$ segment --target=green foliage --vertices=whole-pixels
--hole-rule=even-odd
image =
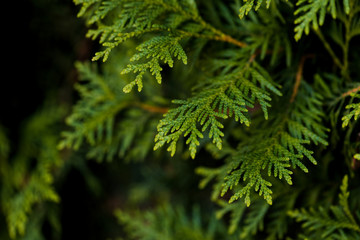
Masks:
[[[135,84],[138,86],[138,90],[141,91],[143,86],[142,77],[148,68],[152,75],[155,75],[158,82],[160,84],[162,79],[161,74],[162,69],[159,63],[159,60],[162,60],[171,67],[173,67],[173,60],[172,56],[176,57],[180,60],[185,64],[187,64],[187,57],[183,49],[179,43],[181,37],[158,36],[160,37],[155,37],[142,44],[137,47],[138,53],[133,56],[129,61],[138,61],[141,59],[147,59],[152,57],[153,59],[148,62],[139,64],[130,64],[121,72],[124,74],[132,72],[136,73],[139,72],[136,77],[135,81],[132,82],[124,87],[124,92],[126,93],[130,92],[132,88]]]
[[[127,84],[123,89],[127,94],[137,84],[139,92],[143,87],[142,80],[148,69],[160,84],[162,79],[160,62],[174,68],[174,57],[187,64],[189,54],[184,51],[183,46],[188,44],[191,38],[204,39],[230,43],[238,48],[235,52],[233,47],[209,55],[204,76],[198,76],[202,80],[193,84],[190,97],[182,100],[172,100],[177,106],[166,111],[157,128],[158,133],[155,137],[155,150],[168,144],[167,150],[174,156],[180,140],[185,137],[185,142],[189,147],[190,156],[194,158],[202,142],[211,141],[220,151],[223,147],[226,134],[224,130],[229,118],[248,127],[250,131],[236,149],[228,154],[224,165],[213,171],[205,168],[199,168],[198,172],[205,177],[202,186],[214,178],[218,180],[213,196],[218,194],[222,196],[231,191],[230,203],[243,197],[248,207],[253,189],[270,204],[272,203],[272,177],[283,179],[291,186],[293,171],[298,168],[307,173],[308,169],[303,161],[304,156],[312,163],[317,164],[309,144],[319,144],[328,145],[326,129],[322,123],[324,116],[322,105],[323,97],[310,86],[304,83],[300,87],[295,85],[288,105],[281,106],[281,85],[275,82],[270,73],[255,60],[259,54],[263,62],[271,55],[270,66],[274,66],[278,61],[278,57],[285,49],[286,65],[291,66],[292,47],[284,27],[285,20],[279,9],[280,2],[273,3],[274,7],[268,10],[260,8],[265,1],[245,1],[240,8],[240,19],[249,13],[253,7],[258,13],[240,21],[230,20],[231,8],[218,3],[220,13],[228,22],[245,30],[246,39],[239,41],[224,33],[202,18],[194,1],[153,1],[93,1],[89,2],[75,1],[82,6],[79,15],[86,17],[89,24],[96,23],[97,28],[89,30],[88,35],[94,39],[98,37],[105,50],[96,54],[94,61],[101,57],[108,58],[110,51],[122,43],[136,37],[140,40],[130,61],[139,63],[127,65],[120,73],[137,73],[135,80]],[[74,114],[68,118],[68,124],[78,129],[73,133],[65,133],[66,139],[62,142],[63,146],[78,148],[81,144],[83,137],[94,148],[92,156],[103,156],[102,152],[110,153],[108,159],[112,158],[119,148],[124,152],[125,147],[121,147],[120,139],[125,139],[125,146],[137,135],[131,131],[118,136],[114,142],[111,134],[114,130],[115,116],[131,106],[133,95],[113,94],[109,96],[103,96],[116,86],[103,90],[98,98],[102,101],[100,105],[107,113],[94,111],[99,103],[92,104],[84,96],[82,105],[87,107],[92,106],[90,110],[74,109]],[[334,18],[343,16],[334,1],[300,1],[294,6],[289,3],[286,7],[293,7],[296,18],[295,39],[299,40],[304,32],[308,35],[311,25],[316,31],[324,22],[326,13],[330,12]],[[351,10],[350,6],[355,6],[353,1],[343,1],[344,13],[350,15],[348,21],[353,21],[356,10]],[[278,107],[274,110],[274,115],[269,117],[270,102],[274,96]],[[257,111],[259,107],[262,111],[266,122],[259,121]],[[342,74],[346,74],[347,62],[341,64]],[[104,78],[100,87],[93,87],[97,90],[107,86]],[[271,1],[266,1],[267,9],[272,5]],[[104,108],[102,103],[109,104],[110,109]],[[102,141],[104,131],[108,140]],[[88,94],[93,99],[97,93]],[[86,112],[99,116],[91,115],[82,115]],[[129,123],[124,120],[122,127]],[[92,118],[98,123],[90,123]],[[83,128],[91,125],[91,129]],[[322,41],[323,36],[318,33]],[[197,60],[201,62],[200,55]]]
[[[216,224],[216,220],[212,215],[206,223],[204,223],[199,207],[194,207],[190,218],[182,207],[173,207],[169,205],[159,206],[156,210],[142,212],[137,210],[134,214],[130,214],[121,210],[116,210],[115,214],[120,223],[124,225],[127,233],[130,239],[153,240],[161,239],[168,240],[186,239],[191,240],[207,240],[216,239],[224,230],[223,225],[219,224]],[[235,239],[230,236],[224,239]]]
[[[343,121],[342,126],[343,128],[347,126],[349,126],[348,125],[352,118],[356,121],[360,115],[360,103],[351,103],[346,106],[346,109],[349,109],[349,112],[345,115],[343,116],[342,121]],[[353,98],[356,99],[360,99],[360,94],[352,94]]]
[[[298,97],[303,99],[301,105],[295,104],[282,115],[280,114],[270,120],[260,127],[262,131],[253,130],[251,137],[245,144],[240,144],[236,152],[230,156],[226,167],[221,167],[220,175],[225,175],[222,184],[221,196],[224,196],[227,191],[234,189],[242,179],[244,184],[240,189],[235,191],[229,201],[230,203],[240,198],[245,197],[245,202],[249,207],[251,191],[254,189],[260,193],[269,204],[272,204],[272,190],[269,188],[273,185],[264,177],[264,171],[269,177],[272,176],[285,180],[288,184],[292,185],[292,179],[291,175],[293,172],[289,169],[298,167],[306,173],[308,169],[301,160],[305,157],[309,159],[313,164],[318,164],[312,155],[312,151],[305,147],[308,143],[322,144],[327,145],[325,129],[319,122],[323,114],[321,110],[321,97],[310,88],[301,93],[300,92]],[[199,169],[199,173],[205,177],[208,175],[207,171]],[[264,137],[263,129],[266,129],[266,137]]]
[[[52,105],[45,108],[24,124],[19,141],[12,142],[15,134],[0,126],[0,198],[1,211],[0,224],[6,223],[10,237],[40,239],[48,237],[41,232],[50,231],[59,237],[60,221],[55,206],[65,206],[77,199],[73,196],[65,196],[68,203],[61,205],[61,180],[75,166],[83,175],[85,183],[94,195],[101,211],[85,209],[105,224],[105,238],[134,239],[196,239],[200,240],[221,239],[360,239],[359,213],[360,205],[359,168],[360,150],[359,123],[360,107],[359,98],[360,60],[359,55],[360,11],[359,0],[225,0],[73,0],[89,29],[86,36],[101,44],[94,47],[96,63],[76,62],[77,77],[75,83],[76,97],[71,111],[65,119],[63,129],[57,125],[64,117],[63,110]],[[113,210],[120,224],[114,228],[102,219]],[[65,102],[74,100],[61,92],[58,97]],[[341,179],[339,203],[334,205]],[[50,223],[50,229],[42,229],[44,222]],[[88,208],[87,204],[78,204],[78,208]],[[85,159],[98,161],[88,165]],[[78,190],[71,177],[70,184]]]
[[[59,137],[54,130],[64,114],[64,108],[57,108],[46,107],[34,115],[25,125],[19,146],[14,156],[10,158],[9,151],[9,147],[11,144],[7,141],[3,132],[0,135],[1,136],[2,148],[0,160],[1,194],[1,207],[6,217],[10,237],[14,239],[25,234],[32,234],[27,232],[27,225],[29,225],[29,218],[33,218],[34,206],[43,205],[47,202],[59,202],[60,199],[53,186],[55,172],[62,167],[62,160],[59,153],[56,148]]]
[[[136,37],[149,36],[151,37],[137,47],[138,53],[134,54],[130,59],[131,62],[138,62],[129,64],[123,69],[122,74],[126,74],[132,72],[137,74],[134,80],[124,87],[124,92],[128,93],[136,84],[141,92],[143,85],[142,81],[144,73],[148,70],[154,75],[159,84],[162,80],[160,62],[167,64],[169,67],[173,67],[174,62],[173,58],[177,58],[187,65],[187,56],[180,42],[183,39],[187,39],[192,37],[205,38],[212,38],[221,37],[223,33],[215,29],[204,21],[199,14],[194,1],[162,0],[138,1],[120,1],[116,0],[100,1],[85,1],[79,0],[74,3],[82,6],[78,16],[86,16],[89,24],[97,23],[97,29],[90,29],[87,36],[95,39],[99,37],[99,41],[105,48],[105,50],[98,52],[92,60],[97,60],[101,58],[106,61],[111,51],[125,41]]]
[[[105,70],[108,78],[104,79],[98,72],[94,65],[77,63],[77,68],[84,84],[77,84],[76,87],[81,97],[77,104],[73,107],[73,113],[65,119],[71,131],[63,131],[63,138],[58,147],[62,149],[66,147],[77,150],[86,143],[92,147],[88,153],[88,157],[97,159],[99,161],[106,159],[110,162],[115,156],[125,157],[129,160],[135,158],[138,160],[144,159],[152,147],[152,142],[155,134],[158,115],[150,110],[146,111],[151,106],[141,102],[135,94],[124,94],[121,90],[121,85],[125,84],[124,80],[118,78],[119,70],[111,66]],[[137,147],[132,145],[135,142],[141,144]],[[115,121],[121,116],[122,121]],[[133,110],[129,107],[138,107]],[[128,127],[131,122],[132,127]]]
[[[317,210],[313,209],[307,210],[304,209],[291,211],[289,214],[298,221],[304,222],[302,227],[307,229],[309,232],[309,239],[360,239],[360,227],[358,223],[355,218],[355,216],[359,216],[359,211],[353,212],[351,211],[348,203],[348,199],[350,194],[347,189],[348,187],[348,176],[345,176],[343,180],[342,184],[340,188],[341,191],[339,195],[339,205],[334,206],[330,206],[329,210],[321,207]]]
[[[91,146],[104,139],[109,143],[111,140],[113,132],[113,127],[115,115],[121,110],[127,106],[119,95],[115,95],[110,87],[104,81],[101,76],[97,75],[95,71],[92,71],[89,65],[84,65],[79,63],[77,66],[79,73],[83,76],[82,80],[86,81],[90,80],[89,84],[83,85],[77,85],[77,90],[81,95],[83,100],[78,102],[74,109],[74,114],[73,114],[67,118],[67,124],[76,130],[73,132],[63,132],[64,138],[59,147],[61,148],[65,147],[73,147],[78,150],[84,140],[86,140]]]
[[[311,27],[317,30],[319,26],[322,26],[324,24],[325,18],[327,11],[330,11],[333,18],[336,18],[336,7],[335,0],[300,0],[297,2],[297,6],[301,6],[293,13],[296,15],[301,15],[295,21],[296,26],[294,30],[295,30],[295,40],[299,40],[304,32],[308,35]]]
[[[345,20],[342,11],[340,14],[339,5],[336,0],[299,0],[296,4],[298,7],[294,13],[295,15],[299,15],[295,21],[296,26],[294,30],[295,30],[295,38],[297,41],[301,38],[303,33],[309,34],[310,28],[312,28],[316,31],[319,27],[323,25],[325,21],[326,14],[330,13],[333,19],[338,18]],[[359,10],[357,6],[356,1],[343,0],[343,12],[348,15]]]
[[[208,131],[209,138],[211,138],[216,146],[220,149],[222,148],[222,138],[225,134],[220,130],[225,126],[217,119],[225,119],[232,117],[237,121],[248,126],[250,125],[250,118],[247,113],[249,108],[253,108],[255,104],[259,104],[264,113],[265,120],[268,118],[268,107],[270,107],[269,101],[271,100],[270,95],[266,90],[269,90],[278,95],[281,95],[280,91],[274,86],[267,72],[254,62],[244,62],[237,66],[235,64],[240,57],[236,56],[231,59],[234,66],[231,73],[224,73],[224,76],[210,79],[205,83],[201,83],[201,87],[196,87],[201,90],[194,93],[195,96],[186,100],[178,100],[172,101],[180,106],[169,111],[160,122],[158,126],[158,133],[155,139],[156,143],[154,149],[161,147],[166,143],[170,144],[169,150],[173,156],[176,150],[176,144],[180,137],[190,135],[186,143],[188,143],[191,157],[194,158],[196,153],[196,149],[199,144],[199,138],[203,138],[202,132]],[[198,129],[197,124],[202,126],[201,130]],[[226,68],[232,63],[228,62]]]
[[[315,31],[324,24],[326,15],[330,13],[333,19],[338,17],[343,18],[343,13],[339,13],[340,9],[339,5],[336,0],[297,0],[295,6],[294,10],[294,14],[296,18],[294,22],[296,25],[294,29],[295,33],[295,40],[299,42],[304,32],[307,36],[309,33],[312,27]],[[244,0],[243,4],[240,8],[240,12],[239,16],[242,20],[246,14],[247,16],[252,9],[259,10],[265,1],[261,0],[256,1],[254,0]],[[355,2],[356,1],[343,0],[343,12],[346,14],[350,14],[351,11],[355,12],[359,11]],[[271,4],[274,6],[280,3],[275,3],[275,1],[267,0],[266,3],[266,8],[270,8]],[[356,31],[358,31],[358,27]]]
[[[254,6],[255,2],[255,0],[244,0],[244,5],[240,7],[240,12],[239,16],[241,19],[251,11]],[[265,1],[261,0],[257,0],[255,7],[256,12],[261,6],[264,1],[265,3]],[[270,0],[266,0],[266,5],[267,8],[269,8],[272,1]]]
[[[263,60],[268,56],[270,51],[271,51],[270,65],[273,66],[277,61],[279,57],[285,53],[286,59],[286,64],[290,66],[292,59],[292,52],[291,39],[288,38],[288,33],[286,27],[284,18],[279,11],[271,9],[261,9],[261,8],[257,11],[257,15],[253,14],[249,16],[249,19],[245,18],[240,21],[239,24],[245,31],[250,33],[247,39],[252,50],[256,49],[260,50],[260,59]],[[274,14],[277,17],[273,17]]]

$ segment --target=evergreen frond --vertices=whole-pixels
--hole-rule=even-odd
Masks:
[[[325,18],[327,13],[329,12],[334,20],[337,16],[337,5],[336,0],[298,0],[296,4],[298,7],[294,13],[294,14],[298,16],[295,21],[296,26],[294,30],[295,30],[295,38],[297,41],[301,38],[303,33],[309,34],[310,28],[314,28],[316,30],[324,24]],[[346,0],[343,1],[344,7],[344,11],[349,15],[350,9],[350,1]]]
[[[339,205],[332,206],[328,209],[323,208],[325,207],[320,207],[316,210],[312,208],[308,210],[304,209],[291,211],[290,210],[289,215],[295,219],[300,222],[304,222],[302,225],[303,228],[307,229],[312,239],[320,238],[323,239],[360,239],[360,226],[356,220],[355,221],[354,212],[350,211],[348,203],[349,193],[347,189],[348,187],[348,177],[344,176],[342,184],[340,188],[341,191],[339,195]],[[346,231],[350,231],[348,232],[345,234]]]
[[[277,190],[277,194],[274,200],[274,204],[270,206],[258,196],[254,195],[251,197],[256,199],[249,209],[244,202],[240,201],[229,203],[223,200],[217,199],[216,202],[220,208],[216,213],[217,218],[222,218],[226,219],[229,218],[228,229],[228,233],[239,236],[239,239],[253,239],[250,237],[266,232],[268,235],[267,239],[282,239],[286,237],[291,222],[288,215],[288,210],[293,209],[299,196],[299,191],[294,191],[293,187],[284,185],[278,182],[274,184]],[[227,215],[226,218],[223,216]]]
[[[142,111],[141,109],[133,109],[125,112],[122,120],[114,126],[114,133],[110,141],[100,141],[91,148],[87,154],[88,158],[100,161],[106,160],[111,161],[116,157],[123,158],[126,162],[133,161],[141,161],[152,152],[153,142],[156,132],[156,127],[160,117],[154,117],[151,113]]]
[[[264,230],[264,224],[265,216],[269,209],[269,205],[265,202],[261,201],[257,201],[253,206],[250,212],[248,212],[247,216],[243,224],[242,223],[242,227],[240,235],[240,239],[247,239],[248,237],[253,235],[260,231]]]
[[[180,105],[180,106],[169,111],[160,122],[158,126],[158,133],[155,139],[156,144],[154,148],[155,150],[166,144],[170,144],[168,151],[170,151],[172,156],[175,154],[177,141],[182,137],[188,137],[186,143],[189,147],[191,157],[194,158],[199,144],[199,139],[203,138],[203,132],[208,131],[208,136],[220,150],[222,147],[222,138],[225,136],[221,129],[224,127],[220,120],[222,119],[233,118],[238,122],[250,126],[250,118],[248,114],[248,108],[254,108],[255,104],[259,104],[264,113],[265,120],[268,118],[268,107],[271,106],[269,102],[271,98],[267,90],[281,96],[280,91],[273,85],[271,80],[261,67],[255,62],[250,63],[246,62],[242,66],[238,67],[230,74],[208,80],[208,84],[202,85],[201,91],[196,93],[196,95],[186,100],[177,100],[173,102]],[[202,126],[199,129],[198,125]]]
[[[299,40],[304,32],[308,35],[311,27],[315,29],[324,24],[326,13],[328,8],[331,13],[333,18],[336,18],[336,9],[335,0],[299,0],[297,3],[298,8],[294,14],[297,15],[301,15],[295,21],[296,26],[294,30],[295,30],[295,40]]]
[[[124,94],[121,90],[121,85],[125,85],[125,80],[118,78],[119,72],[112,73],[113,68],[105,69],[108,75],[107,81],[100,75],[95,67],[87,63],[77,63],[77,68],[79,72],[82,84],[77,84],[76,88],[80,95],[80,99],[73,108],[71,115],[67,117],[66,122],[71,129],[62,133],[63,137],[58,146],[60,149],[67,148],[71,148],[77,150],[85,144],[91,145],[91,149],[88,152],[87,156],[101,161],[105,159],[110,162],[114,157],[124,157],[128,161],[132,159],[143,160],[152,148],[152,144],[156,131],[156,126],[160,116],[156,111],[165,111],[161,109],[151,109],[151,105],[143,104],[134,94]],[[136,109],[129,109],[132,105]],[[129,123],[133,127],[128,127]]]
[[[2,186],[0,195],[1,197],[1,208],[6,217],[9,235],[13,239],[24,235],[32,215],[34,206],[43,204],[46,202],[59,202],[59,197],[55,190],[53,185],[54,177],[54,172],[60,168],[62,164],[62,160],[59,153],[56,149],[58,138],[54,130],[64,114],[64,109],[60,108],[53,107],[46,107],[33,116],[26,124],[24,128],[24,133],[21,140],[20,146],[15,155],[10,159],[2,159],[0,155],[0,178]]]
[[[229,201],[230,203],[235,201],[240,198],[244,197],[245,203],[249,206],[251,201],[250,198],[252,190],[256,191],[270,204],[272,204],[272,192],[271,188],[272,184],[265,176],[273,176],[280,179],[285,179],[288,184],[292,185],[292,170],[298,167],[305,172],[309,171],[302,161],[304,156],[314,164],[318,164],[312,155],[313,151],[310,150],[305,146],[311,143],[327,145],[326,136],[326,129],[319,123],[323,114],[321,110],[321,101],[316,93],[310,88],[304,86],[300,95],[303,101],[296,103],[282,115],[277,118],[272,118],[263,126],[256,126],[262,130],[256,134],[252,135],[251,139],[239,145],[237,152],[229,157],[227,168],[221,168],[226,172],[219,175],[225,174],[222,185],[221,196],[223,196],[230,190],[234,191]],[[264,129],[267,129],[264,136]],[[239,183],[240,187],[236,187]]]
[[[177,58],[187,65],[187,56],[179,42],[181,39],[181,35],[180,37],[168,36],[158,36],[160,37],[155,37],[143,43],[137,47],[138,53],[133,56],[129,61],[138,61],[144,59],[152,59],[144,63],[130,64],[120,73],[125,74],[132,72],[137,73],[135,80],[125,86],[122,90],[126,93],[129,93],[132,89],[134,85],[138,85],[138,91],[140,92],[143,86],[142,79],[145,72],[149,70],[152,75],[154,75],[158,83],[161,84],[162,78],[161,74],[162,68],[160,65],[159,61],[163,61],[164,63],[169,65],[169,67],[173,67],[173,57]]]
[[[240,11],[239,16],[241,20],[245,15],[246,15],[254,8],[256,12],[259,8],[260,8],[265,0],[257,0],[255,5],[255,0],[243,0],[244,2],[244,3],[241,7],[239,11]],[[269,8],[272,1],[270,0],[266,0],[266,8]]]
[[[280,14],[279,17],[269,17],[275,14],[270,11],[262,9],[258,9],[257,14],[252,15],[251,18],[242,19],[240,22],[240,26],[244,28],[243,32],[244,31],[251,33],[247,38],[247,41],[251,47],[255,52],[255,54],[259,54],[261,60],[264,60],[265,58],[270,56],[270,66],[273,66],[284,53],[286,57],[286,62],[288,66],[291,64],[292,54],[292,50],[291,42],[287,36],[287,29],[283,26],[285,26],[283,17]]]
[[[64,147],[78,149],[85,140],[89,145],[94,145],[105,138],[108,144],[111,140],[113,132],[115,115],[129,105],[126,100],[126,96],[120,95],[115,95],[113,91],[101,76],[100,76],[93,70],[89,64],[82,64],[78,63],[77,67],[81,77],[82,81],[88,81],[88,84],[77,85],[76,87],[82,98],[74,107],[73,112],[66,120],[67,124],[75,130],[71,131],[67,131],[63,132],[63,139],[59,145],[60,150]]]
[[[191,217],[188,216],[185,210],[181,207],[173,207],[167,203],[166,205],[158,207],[154,210],[143,213],[138,211],[132,214],[126,212],[121,210],[116,210],[115,214],[119,222],[124,225],[127,233],[130,239],[153,240],[163,239],[166,240],[179,240],[183,239],[192,240],[208,240],[217,239],[216,235],[224,231],[222,224],[213,224],[216,220],[212,215],[207,219],[202,219],[199,208],[194,206]],[[229,236],[224,239],[236,239],[230,236]]]
[[[101,58],[105,61],[107,60],[111,51],[122,43],[130,39],[137,38],[145,38],[149,36],[151,37],[137,47],[138,52],[129,60],[137,63],[128,64],[121,74],[136,73],[135,80],[124,87],[124,92],[129,93],[136,84],[140,92],[143,86],[142,78],[145,72],[149,71],[156,79],[160,84],[162,80],[161,72],[163,69],[160,65],[165,64],[173,68],[174,58],[180,60],[187,65],[187,56],[179,40],[193,38],[191,37],[210,39],[223,39],[223,41],[233,41],[233,39],[227,37],[220,31],[216,29],[202,19],[198,12],[194,1],[162,0],[136,1],[123,0],[121,1],[113,0],[103,1],[99,0],[97,1],[75,1],[76,4],[82,5],[80,12],[80,16],[88,16],[86,21],[90,24],[97,23],[97,28],[89,30],[87,36],[94,39],[99,38],[99,41],[105,49],[95,54],[93,60],[97,60]]]
[[[351,120],[352,119],[354,119],[356,122],[360,115],[360,102],[356,103],[351,103],[349,104],[344,108],[349,109],[349,112],[345,115],[342,117],[342,122],[343,120],[342,126],[343,128],[347,126]],[[360,99],[360,94],[352,94],[354,100]]]

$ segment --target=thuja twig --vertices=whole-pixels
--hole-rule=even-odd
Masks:
[[[350,90],[346,92],[341,95],[342,98],[349,96],[353,93],[355,93],[359,91],[360,91],[360,86],[356,87],[352,89],[350,89]]]
[[[297,95],[298,91],[301,81],[303,73],[303,70],[306,59],[311,58],[312,58],[316,55],[312,54],[308,54],[303,56],[302,57],[300,61],[296,75],[296,78],[292,94],[290,101],[291,104],[295,99],[296,95]]]
[[[169,108],[164,107],[154,106],[149,104],[137,102],[138,103],[134,103],[135,106],[140,108],[146,111],[153,113],[157,113],[164,114],[168,112],[169,110]]]

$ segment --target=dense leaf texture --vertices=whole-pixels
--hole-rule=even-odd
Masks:
[[[305,146],[312,142],[316,144],[320,143],[327,145],[325,129],[319,122],[323,114],[321,110],[321,103],[318,95],[310,89],[303,89],[303,92],[297,97],[301,97],[306,104],[290,106],[290,109],[282,115],[278,115],[277,118],[271,118],[261,129],[267,129],[264,137],[263,131],[253,129],[251,139],[238,146],[238,150],[229,158],[227,166],[218,173],[226,175],[222,184],[221,195],[224,195],[228,190],[233,189],[240,183],[242,187],[235,191],[229,201],[232,202],[244,196],[246,204],[250,206],[250,200],[251,190],[255,189],[270,205],[272,202],[272,190],[269,188],[273,185],[265,176],[273,176],[281,179],[285,179],[288,184],[292,184],[292,179],[291,175],[293,172],[289,169],[298,167],[307,173],[309,171],[301,160],[305,157],[310,160],[313,164],[318,164],[312,155],[313,152]],[[208,172],[199,169],[200,174],[206,176]],[[243,180],[244,185],[241,184]]]
[[[339,195],[339,205],[333,206],[330,207],[330,212],[322,207],[317,210],[311,208],[309,211],[304,209],[292,211],[290,215],[300,221],[304,222],[302,226],[309,231],[309,237],[313,238],[334,239],[359,239],[360,227],[358,223],[355,218],[356,213],[358,217],[359,212],[357,210],[355,213],[351,212],[348,201],[349,195],[350,194],[347,190],[348,186],[348,176],[345,176],[343,180],[342,184],[340,188],[341,192]],[[356,219],[359,221],[360,219]]]
[[[271,83],[271,79],[265,79],[269,76],[266,72],[262,76],[263,69],[259,67],[256,63],[245,63],[244,66],[240,66],[231,73],[225,76],[214,79],[210,79],[208,84],[203,84],[200,91],[195,93],[195,96],[184,101],[178,100],[174,101],[179,107],[170,110],[160,122],[158,129],[159,132],[155,139],[156,143],[155,150],[166,143],[170,143],[169,151],[174,155],[176,148],[176,144],[180,137],[185,136],[189,136],[187,142],[193,159],[195,156],[196,148],[199,144],[198,138],[203,138],[202,132],[208,130],[209,137],[220,150],[222,146],[222,138],[224,134],[221,129],[225,126],[219,121],[232,116],[235,120],[248,126],[250,125],[250,118],[247,113],[249,108],[253,108],[256,103],[260,105],[264,113],[265,118],[268,119],[268,110],[270,98],[269,93],[264,90],[270,90],[279,95],[281,95],[278,89]],[[199,130],[197,125],[203,126]]]

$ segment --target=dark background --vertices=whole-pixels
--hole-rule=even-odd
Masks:
[[[69,107],[76,101],[76,94],[72,87],[77,80],[77,75],[74,65],[75,61],[84,61],[90,59],[96,46],[89,40],[85,38],[86,27],[82,19],[77,18],[78,7],[70,0],[24,0],[22,1],[13,1],[8,5],[3,7],[3,16],[7,17],[4,23],[5,27],[2,34],[4,53],[3,77],[0,92],[1,111],[0,116],[0,124],[6,129],[12,145],[12,155],[16,152],[17,145],[21,136],[21,128],[28,118],[40,108],[50,99]],[[60,205],[61,239],[103,239],[110,234],[104,229],[111,226],[116,230],[116,221],[112,217],[111,212],[106,209],[103,204],[98,204],[104,200],[89,190],[88,184],[84,178],[84,174],[75,168],[70,168],[56,184],[61,201]],[[101,175],[105,167],[90,161],[87,165],[88,171],[95,175]],[[45,222],[43,229],[45,239],[59,239],[53,232],[49,224]],[[98,216],[104,216],[112,220],[108,222]],[[5,230],[7,225],[3,225],[0,230]],[[106,177],[102,181],[107,182]]]

